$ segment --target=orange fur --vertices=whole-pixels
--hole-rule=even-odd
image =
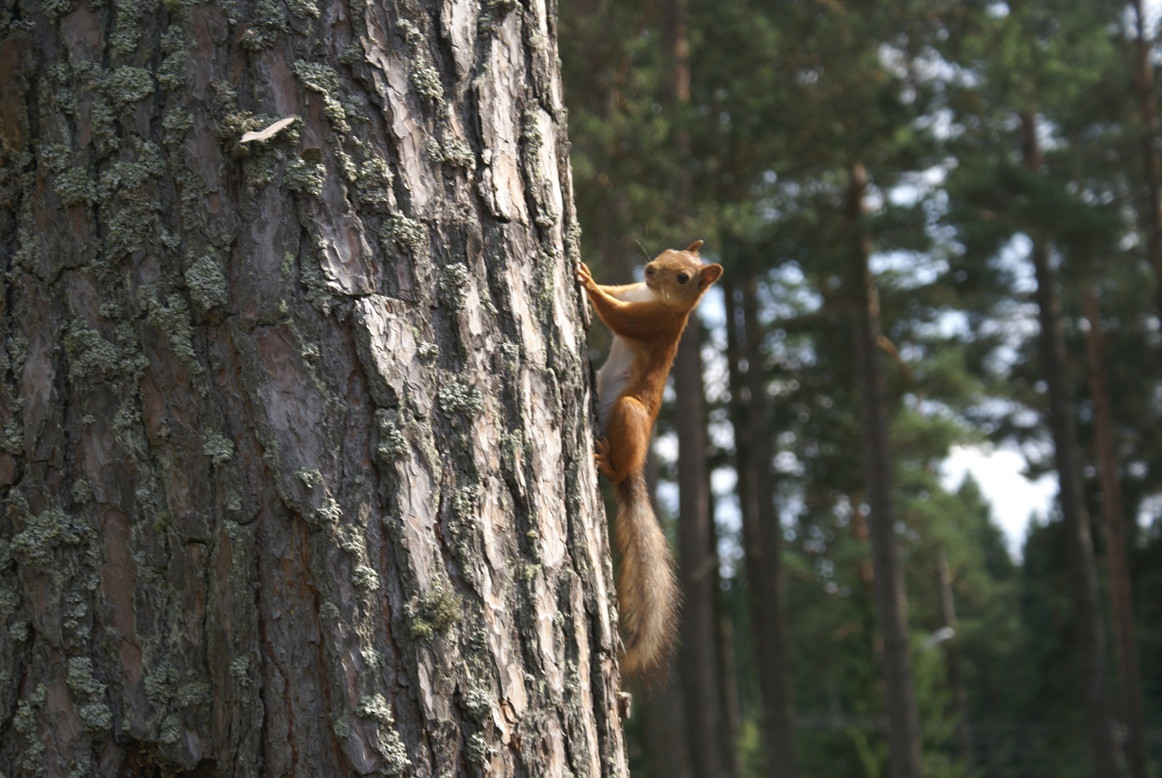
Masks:
[[[664,387],[689,316],[707,289],[723,273],[720,264],[703,264],[696,254],[703,242],[697,241],[683,251],[665,251],[646,266],[644,283],[620,286],[598,286],[586,265],[579,263],[576,274],[597,314],[616,336],[607,361],[597,376],[603,438],[596,443],[596,467],[615,484],[619,503],[615,532],[622,561],[618,584],[624,647],[622,669],[629,675],[648,675],[663,665],[673,647],[679,595],[670,552],[650,504],[643,471],[653,429],[661,404]]]

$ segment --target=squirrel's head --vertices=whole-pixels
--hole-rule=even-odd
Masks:
[[[706,290],[721,276],[723,269],[720,264],[704,264],[697,253],[704,242],[699,239],[682,251],[666,250],[645,266],[645,284],[668,303],[691,310]]]

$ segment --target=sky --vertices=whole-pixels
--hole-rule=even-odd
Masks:
[[[980,446],[954,446],[940,471],[945,489],[954,490],[959,487],[966,473],[971,472],[979,484],[986,499],[991,503],[993,520],[1004,532],[1010,553],[1015,558],[1019,558],[1031,514],[1035,513],[1042,517],[1046,516],[1058,492],[1057,477],[1049,475],[1032,482],[1023,475],[1024,459],[1018,451],[1010,447]]]

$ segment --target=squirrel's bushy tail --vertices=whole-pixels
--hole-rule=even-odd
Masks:
[[[618,502],[615,535],[621,559],[618,586],[624,653],[621,663],[622,674],[650,677],[665,669],[665,661],[671,652],[675,641],[679,602],[679,591],[669,546],[654,513],[643,473],[638,471],[615,485]]]

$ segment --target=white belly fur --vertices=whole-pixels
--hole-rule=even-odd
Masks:
[[[621,394],[632,373],[632,368],[635,357],[634,350],[624,338],[615,334],[608,358],[597,374],[596,380],[599,404],[599,425],[604,428],[609,408]],[[641,283],[617,296],[625,302],[646,302],[655,298],[656,294],[643,283]]]

